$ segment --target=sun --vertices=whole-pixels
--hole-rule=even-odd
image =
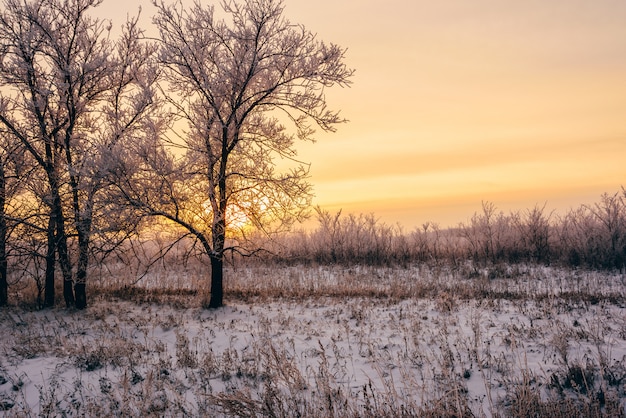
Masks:
[[[246,203],[238,203],[232,203],[228,205],[225,216],[226,224],[226,230],[230,232],[240,232],[244,230],[248,230],[252,228],[254,224],[249,214],[251,213],[251,205]],[[204,218],[207,223],[212,219],[213,210],[210,201],[208,199],[202,204],[203,210],[202,218]]]
[[[250,218],[244,209],[238,206],[234,205],[230,205],[226,212],[226,226],[227,230],[233,230],[240,231],[244,229],[250,229],[252,226],[252,222]]]

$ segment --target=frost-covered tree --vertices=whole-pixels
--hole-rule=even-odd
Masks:
[[[53,102],[55,98],[51,91],[54,81],[49,66],[45,42],[45,35],[37,22],[44,18],[50,20],[43,5],[10,0],[4,3],[4,9],[0,17],[0,40],[3,52],[0,67],[1,98],[0,105],[0,120],[8,131],[25,147],[45,173],[48,189],[45,196],[40,196],[49,207],[48,247],[59,251],[59,261],[64,267],[64,272],[68,271],[67,244],[60,191],[61,183],[59,169],[60,131],[65,123],[65,117],[57,112],[61,105]],[[47,261],[46,278],[46,289],[54,290],[54,252]],[[46,305],[54,304],[54,295],[49,293],[46,297]],[[71,277],[65,277],[67,284],[72,285]]]
[[[3,157],[0,157],[0,306],[5,306],[8,302],[8,292],[7,269],[7,251],[6,247],[7,235],[7,229],[6,200],[6,186],[5,161]]]
[[[135,136],[153,107],[151,87],[157,70],[151,64],[152,47],[140,42],[141,33],[136,20],[130,20],[124,27],[122,37],[116,42],[110,40],[111,22],[90,17],[90,13],[102,0],[46,0],[35,2],[24,0],[5,0],[0,17],[0,47],[3,53],[0,63],[0,121],[8,132],[17,139],[45,174],[45,186],[38,197],[49,207],[48,238],[48,256],[46,272],[46,306],[54,304],[54,279],[55,253],[62,272],[64,283],[64,298],[67,306],[86,307],[86,280],[91,239],[98,193],[107,185],[108,159],[124,139]],[[68,242],[70,236],[77,236],[77,254],[72,256]]]
[[[154,22],[160,33],[159,59],[164,71],[163,89],[177,116],[186,123],[187,129],[171,140],[168,146],[183,148],[183,154],[164,150],[146,156],[145,167],[156,164],[153,181],[161,192],[160,198],[146,201],[156,214],[163,216],[183,227],[201,242],[211,264],[211,298],[207,307],[215,308],[223,305],[223,265],[225,252],[231,250],[249,253],[240,240],[228,241],[228,230],[247,223],[267,231],[273,227],[287,225],[309,205],[311,193],[307,180],[308,166],[296,160],[295,139],[311,140],[315,126],[331,132],[335,125],[344,121],[337,112],[326,107],[325,88],[349,85],[353,71],[344,64],[345,49],[320,41],[301,25],[293,24],[283,16],[284,6],[281,0],[228,0],[221,3],[221,10],[195,2],[187,9],[180,1],[172,5],[154,1],[157,11]],[[295,161],[295,169],[277,170],[277,161]]]
[[[0,306],[6,305],[8,301],[8,295],[9,273],[11,273],[11,278],[18,281],[28,269],[23,261],[31,255],[26,248],[27,237],[37,239],[33,237],[44,231],[35,220],[40,214],[38,208],[29,197],[33,195],[29,186],[32,163],[25,155],[20,143],[0,126]],[[39,305],[43,304],[41,297],[38,301]]]
[[[8,259],[9,253],[8,244],[11,226],[17,219],[15,211],[12,210],[12,202],[13,198],[18,192],[18,185],[20,181],[20,172],[22,167],[21,154],[18,143],[16,144],[12,136],[7,134],[0,129],[0,306],[5,306],[8,302]]]

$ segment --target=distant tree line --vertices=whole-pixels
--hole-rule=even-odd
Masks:
[[[530,209],[505,214],[490,202],[483,202],[481,211],[477,212],[467,221],[455,227],[443,229],[434,223],[426,223],[410,232],[403,231],[401,227],[380,222],[374,215],[342,215],[341,211],[333,214],[318,208],[317,213],[318,226],[313,231],[301,231],[284,236],[273,243],[273,261],[287,263],[395,265],[408,265],[412,263],[445,263],[453,266],[470,260],[478,266],[502,263],[532,263],[609,270],[623,270],[626,266],[626,189],[618,193],[602,195],[598,203],[577,207],[560,216],[546,209],[546,205],[538,205]]]

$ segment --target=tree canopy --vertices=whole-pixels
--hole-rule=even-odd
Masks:
[[[85,285],[96,236],[99,249],[114,229],[130,229],[148,216],[167,219],[198,240],[211,266],[210,308],[223,304],[223,261],[227,250],[249,255],[259,249],[247,246],[246,236],[252,228],[267,234],[284,230],[306,213],[313,192],[308,180],[309,166],[297,159],[296,140],[312,140],[316,129],[331,131],[345,119],[326,106],[326,88],[349,85],[353,70],[345,66],[345,49],[319,40],[315,34],[285,18],[281,0],[223,1],[219,7],[155,1],[153,23],[158,32],[157,40],[147,40],[137,18],[128,18],[119,37],[111,39],[111,23],[91,16],[102,0],[5,0],[0,19],[0,122],[4,136],[19,144],[33,165],[30,199],[38,215],[32,231],[46,241],[45,306],[54,304],[55,265],[61,266],[66,306],[86,307]],[[285,160],[292,163],[289,169],[277,169]]]

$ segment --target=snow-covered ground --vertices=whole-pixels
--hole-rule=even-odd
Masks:
[[[15,307],[0,309],[0,411],[0,416],[121,415],[215,416],[220,415],[334,416],[419,415],[438,411],[478,416],[523,413],[524,408],[540,409],[552,404],[566,405],[572,410],[581,406],[608,413],[626,413],[626,315],[624,277],[619,275],[579,274],[547,269],[529,271],[502,279],[468,279],[421,270],[379,269],[348,270],[337,268],[285,268],[272,273],[272,269],[246,269],[231,273],[240,292],[247,282],[257,296],[228,302],[227,307],[214,311],[200,309],[196,296],[180,296],[176,303],[139,302],[98,296],[86,312],[69,312],[61,308],[33,312]],[[353,288],[366,287],[369,279],[380,287],[438,284],[426,294],[421,290],[409,297],[362,292],[348,297],[328,290],[332,285],[362,278]],[[282,286],[291,290],[300,286],[313,289],[308,296],[299,291],[272,298],[271,289]],[[462,286],[472,282],[471,292]]]

